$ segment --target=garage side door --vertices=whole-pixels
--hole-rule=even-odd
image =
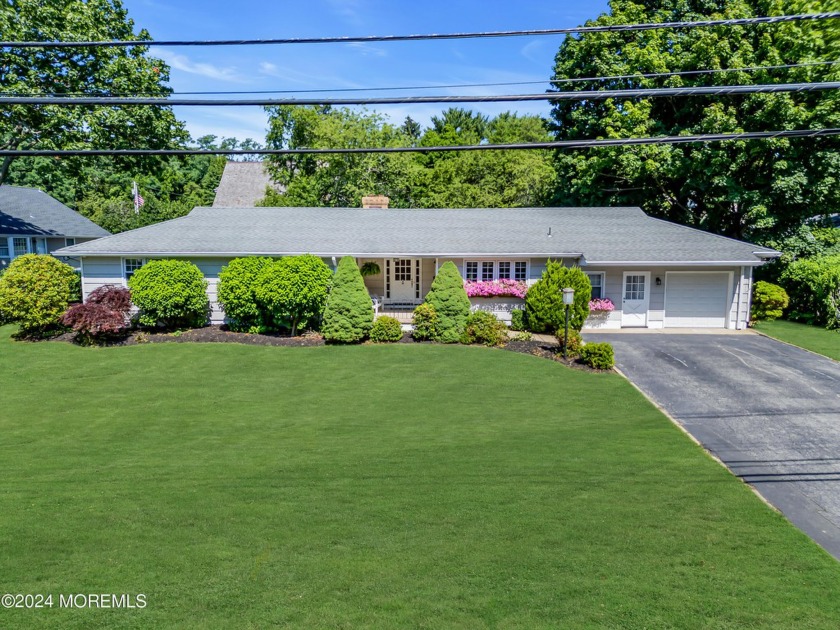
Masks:
[[[702,273],[677,273],[671,272],[666,275],[665,313],[664,327],[672,327],[725,328],[729,303],[728,296],[729,274],[724,272]]]

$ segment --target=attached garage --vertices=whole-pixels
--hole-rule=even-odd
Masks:
[[[725,328],[731,301],[730,297],[732,277],[730,272],[667,272],[666,278],[664,326],[668,328],[688,327],[703,328]]]

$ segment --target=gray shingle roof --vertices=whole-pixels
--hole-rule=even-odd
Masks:
[[[0,185],[0,235],[34,235],[91,238],[106,236],[110,233],[42,191],[32,188]]]
[[[256,203],[264,198],[267,186],[278,190],[283,190],[280,186],[273,184],[263,162],[234,162],[228,161],[225,166],[213,203],[213,207],[254,207]]]
[[[198,256],[282,255],[308,253],[325,256],[341,255],[374,256],[410,255],[419,256],[496,256],[519,255],[556,257],[583,255],[589,264],[601,262],[690,262],[759,264],[760,256],[773,257],[776,251],[649,217],[637,208],[416,209],[298,208],[197,208],[185,217],[62,249],[59,255]]]

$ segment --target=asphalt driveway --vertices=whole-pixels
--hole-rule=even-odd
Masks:
[[[608,341],[614,345],[617,367],[732,470],[836,558],[840,559],[840,363],[756,334],[631,334],[585,333],[585,341]]]

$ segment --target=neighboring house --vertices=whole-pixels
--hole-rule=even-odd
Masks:
[[[263,162],[236,162],[227,162],[214,198],[213,207],[228,207],[232,208],[247,207],[254,207],[256,203],[264,198],[268,187],[282,193],[283,187],[273,183]]]
[[[5,268],[14,258],[29,253],[48,254],[62,248],[109,235],[110,233],[62,203],[38,189],[5,185],[0,187],[0,268]],[[67,263],[78,268],[79,262],[77,258],[61,258]]]
[[[384,312],[402,313],[405,323],[413,306],[422,302],[441,263],[453,260],[466,280],[489,280],[508,278],[533,284],[540,278],[549,258],[580,267],[590,276],[594,297],[610,298],[617,308],[606,316],[590,318],[589,327],[688,327],[743,328],[748,324],[753,268],[779,255],[776,251],[653,218],[634,208],[392,209],[381,198],[367,198],[367,208],[197,208],[184,217],[63,249],[58,254],[77,256],[83,260],[83,287],[85,296],[102,284],[122,285],[149,258],[178,258],[192,260],[207,277],[213,324],[225,319],[215,297],[220,269],[234,257],[257,255],[275,257],[308,253],[321,257],[333,268],[341,256],[352,254],[360,265],[372,260],[380,266],[380,274],[365,277],[365,284]],[[523,304],[518,298],[471,298],[474,307],[492,311],[509,320],[511,309]]]

